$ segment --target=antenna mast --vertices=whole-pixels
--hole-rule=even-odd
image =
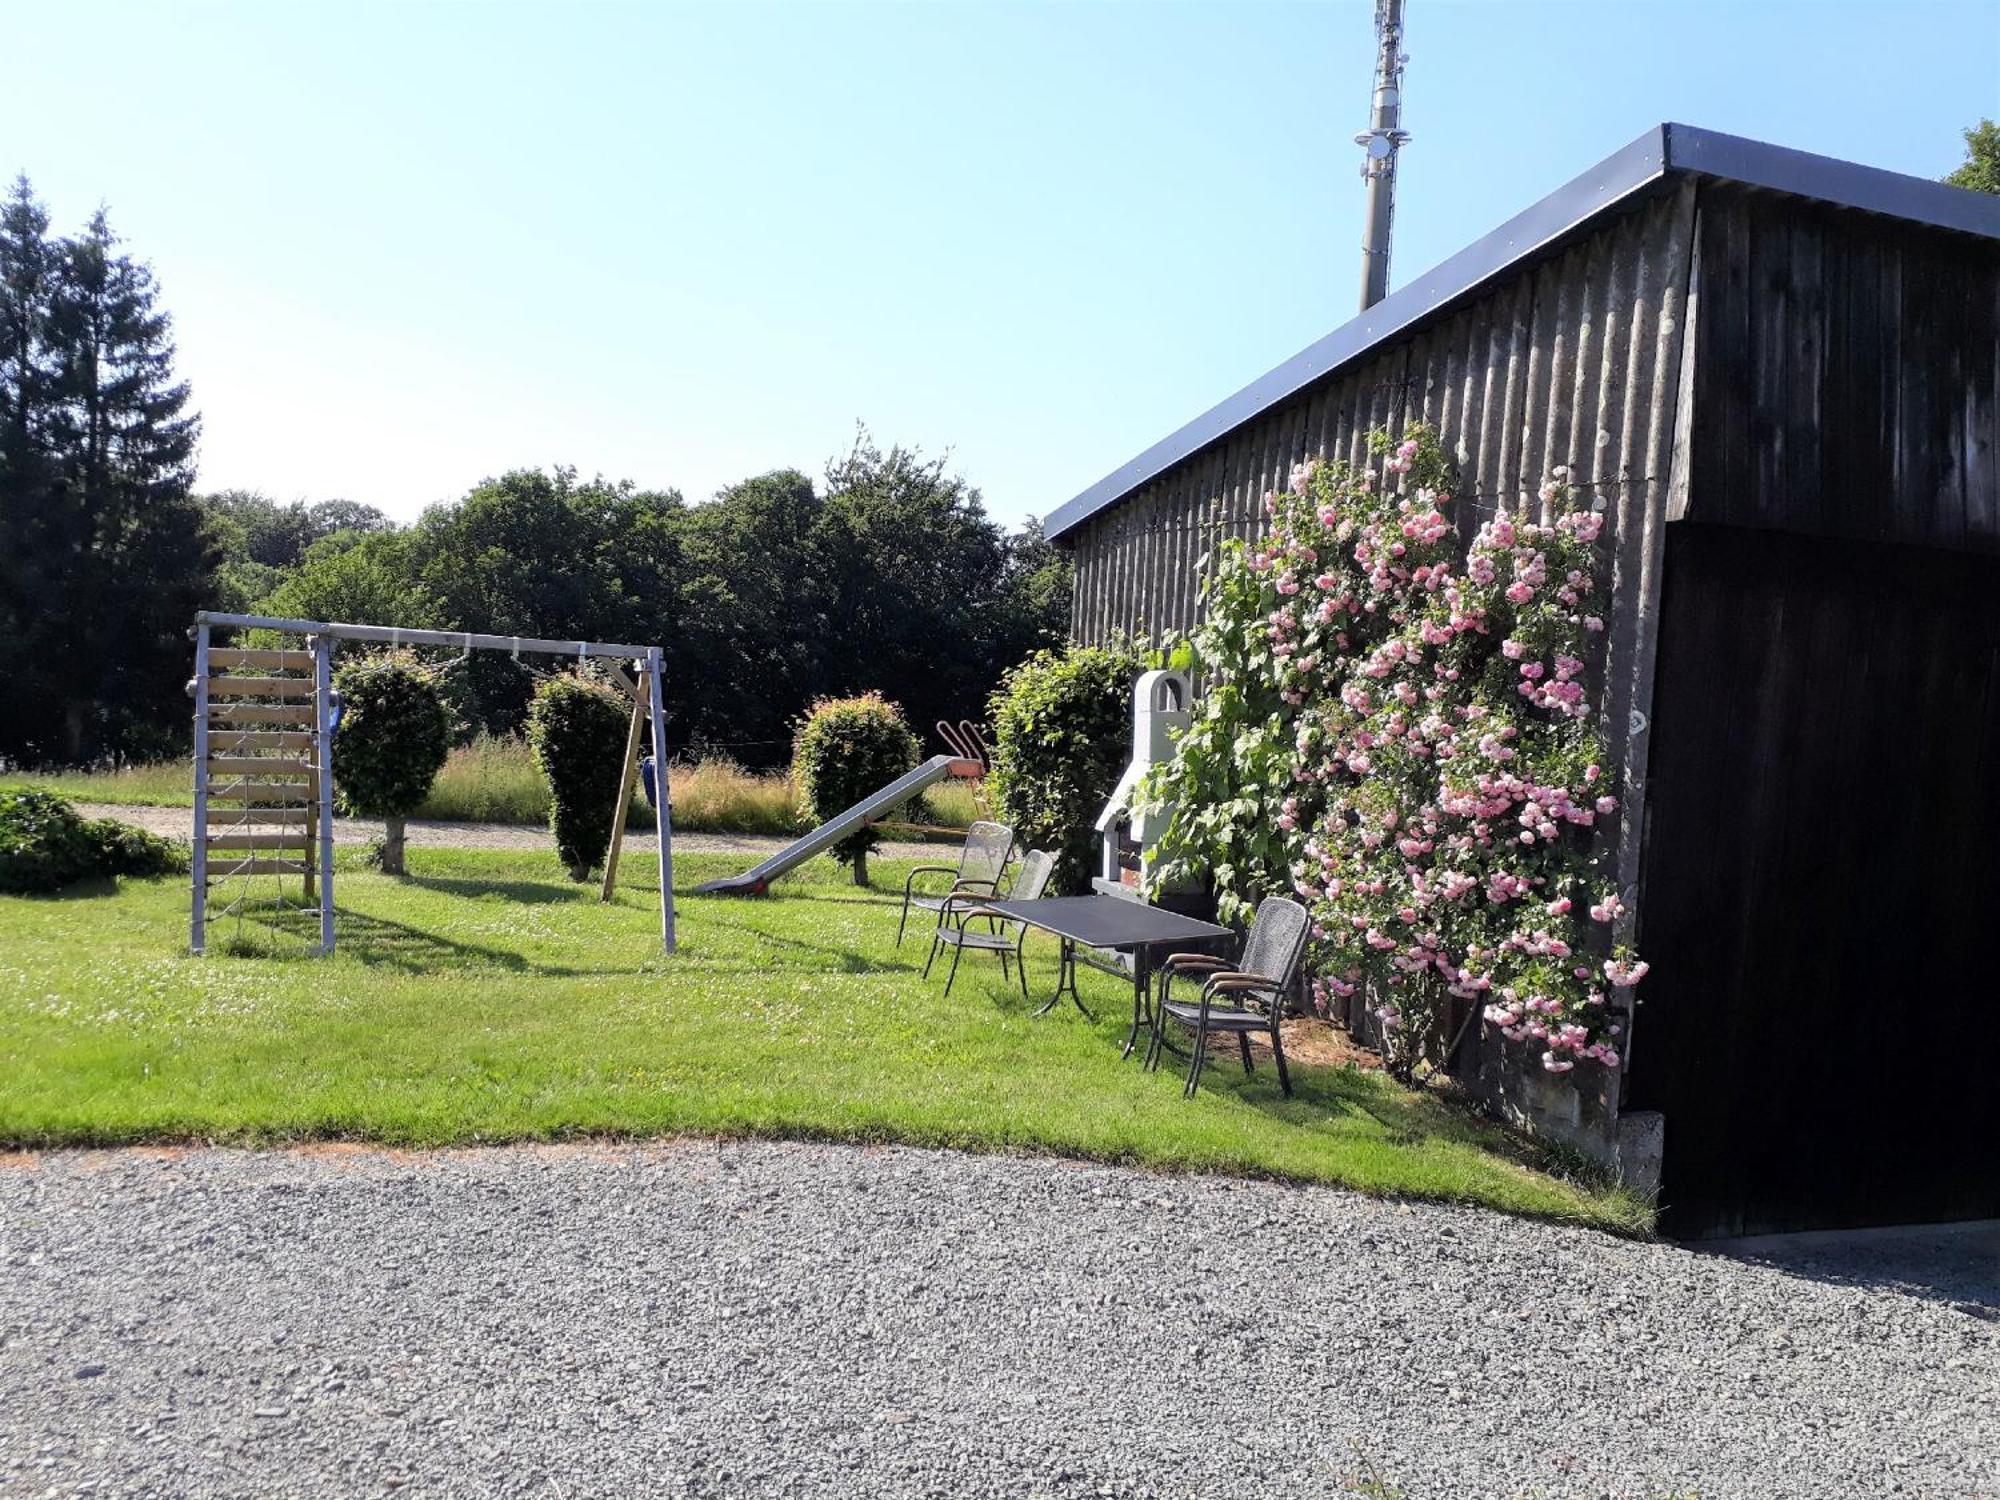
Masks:
[[[1404,0],[1376,0],[1377,53],[1370,129],[1354,138],[1366,151],[1362,168],[1366,197],[1361,304],[1363,312],[1381,300],[1387,293],[1397,152],[1411,137],[1401,129],[1401,72],[1408,57],[1401,51]]]

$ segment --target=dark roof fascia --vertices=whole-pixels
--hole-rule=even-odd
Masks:
[[[1726,134],[1670,123],[1660,128],[1665,132],[1667,169],[1676,172],[1689,172],[1944,229],[2000,240],[2000,196],[1958,188],[1932,180]]]
[[[1670,175],[1691,172],[1947,229],[2000,239],[2000,197],[1738,137],[1670,123],[1652,128],[1625,147],[1206,412],[1053,511],[1043,523],[1048,536],[1057,539],[1143,484],[1306,386],[1474,293],[1496,276],[1548,250],[1606,212],[1645,194]]]

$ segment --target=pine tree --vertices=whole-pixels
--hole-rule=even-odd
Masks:
[[[0,757],[13,760],[40,758],[38,731],[45,731],[50,664],[34,660],[29,638],[41,636],[40,617],[54,596],[64,547],[53,529],[59,511],[54,450],[57,411],[48,333],[60,248],[48,239],[48,216],[22,175],[0,209],[0,539],[0,688],[10,697],[10,712],[0,716]]]
[[[0,755],[14,760],[80,762],[165,751],[185,734],[186,625],[212,592],[217,559],[206,517],[190,496],[199,419],[187,410],[188,386],[174,377],[171,327],[149,268],[123,253],[101,209],[81,235],[51,244],[44,215],[22,179],[0,222],[0,273],[9,279],[0,312],[10,331],[0,349],[0,415],[13,418],[13,449],[0,462],[0,518],[19,555],[7,568],[8,635],[0,643],[0,668],[15,706],[0,734]]]

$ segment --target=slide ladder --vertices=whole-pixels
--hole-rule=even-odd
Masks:
[[[980,761],[956,756],[938,755],[834,817],[742,874],[712,881],[696,887],[696,894],[728,894],[761,895],[767,891],[769,882],[826,850],[844,838],[877,821],[930,786],[950,776],[977,776],[984,770]]]

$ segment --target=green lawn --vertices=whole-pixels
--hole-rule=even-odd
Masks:
[[[1648,1216],[1632,1197],[1544,1175],[1515,1137],[1360,1069],[1298,1069],[1298,1097],[1282,1100],[1268,1065],[1251,1079],[1217,1059],[1196,1102],[1184,1103],[1174,1071],[1148,1076],[1118,1055],[1130,993],[1109,976],[1086,976],[1095,1026],[1072,1010],[1037,1020],[988,955],[970,955],[950,1000],[920,974],[924,943],[893,947],[902,865],[878,862],[875,890],[857,890],[830,861],[816,861],[760,900],[682,896],[680,954],[660,956],[649,861],[629,861],[630,884],[609,907],[559,877],[552,856],[414,848],[403,881],[344,866],[338,879],[340,950],[331,960],[307,956],[286,915],[216,918],[207,959],[185,954],[186,885],[146,881],[46,898],[0,897],[0,1141],[17,1146],[199,1139],[262,1142],[332,1136],[411,1144],[683,1132],[904,1142],[1024,1151],[1340,1183],[1372,1192],[1464,1201],[1637,1232]],[[683,889],[737,866],[713,855],[677,863]],[[1037,991],[1053,982],[1053,948],[1030,946]]]

